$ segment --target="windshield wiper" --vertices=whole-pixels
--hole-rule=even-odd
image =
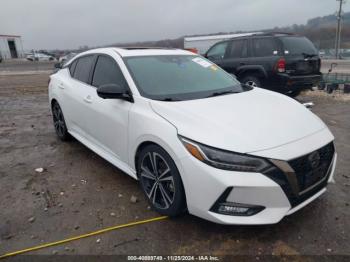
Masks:
[[[303,51],[302,55],[306,58],[311,58],[317,56],[317,54],[312,54],[304,53]]]
[[[168,101],[172,102],[177,101],[183,101],[179,99],[175,99],[170,97],[166,97],[166,98],[157,99],[160,101]]]
[[[208,96],[206,97],[214,97],[223,95],[237,93],[241,93],[237,91],[233,91],[232,90],[228,91],[214,92]]]

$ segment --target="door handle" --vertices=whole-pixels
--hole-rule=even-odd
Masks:
[[[61,89],[64,89],[65,88],[63,83],[61,83],[57,86]]]
[[[238,63],[241,65],[245,65],[245,63],[243,62]]]
[[[85,97],[84,100],[86,103],[92,103],[92,97],[89,95]]]

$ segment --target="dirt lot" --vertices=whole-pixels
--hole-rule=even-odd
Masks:
[[[0,76],[1,74],[18,73],[22,73],[26,71],[33,71],[31,72],[40,71],[44,71],[53,70],[54,66],[54,64],[58,62],[59,61],[39,61],[41,62],[35,61],[30,61],[22,59],[18,59],[14,60],[7,60],[0,63]]]
[[[0,76],[0,254],[89,232],[113,225],[160,216],[149,209],[140,189],[138,183],[78,142],[61,143],[55,136],[48,104],[47,87],[48,75]],[[211,223],[189,215],[124,229],[58,246],[35,251],[30,254],[161,254],[165,255],[172,254],[211,254],[218,255],[229,254],[252,255],[256,256],[276,254],[331,255],[335,254],[350,255],[350,242],[349,238],[350,226],[350,195],[350,102],[331,97],[309,93],[299,98],[308,101],[312,100],[315,104],[313,111],[325,121],[335,135],[338,154],[338,164],[336,172],[336,184],[329,185],[328,192],[319,199],[300,211],[282,220],[279,224],[264,226],[224,226]],[[46,169],[42,173],[34,172],[39,167]],[[138,200],[135,204],[129,200],[134,195]]]

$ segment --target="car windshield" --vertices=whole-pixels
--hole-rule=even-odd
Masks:
[[[317,51],[312,42],[305,37],[292,36],[288,36],[286,37],[282,37],[280,38],[283,44],[284,48],[285,54],[298,55],[302,54],[307,55],[317,55]]]
[[[152,99],[158,100],[171,101],[186,100],[203,98],[213,96],[242,92],[246,90],[235,78],[207,60],[199,56],[183,55],[159,55],[157,56],[144,56],[126,57],[124,60],[142,96]]]

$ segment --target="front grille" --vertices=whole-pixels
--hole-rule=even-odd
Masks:
[[[328,170],[334,155],[334,147],[333,143],[330,143],[325,146],[319,149],[308,154],[288,162],[290,166],[294,169],[295,173],[299,185],[300,193],[306,190],[313,185],[324,178]]]
[[[287,178],[287,175],[279,167],[274,167],[264,174],[279,184],[288,198],[292,207],[295,207],[315,194],[325,187],[326,187],[329,175],[330,175],[331,165],[335,151],[333,141],[325,146],[308,154],[290,161],[288,163],[294,170],[299,189],[299,194],[294,194],[292,187]]]

